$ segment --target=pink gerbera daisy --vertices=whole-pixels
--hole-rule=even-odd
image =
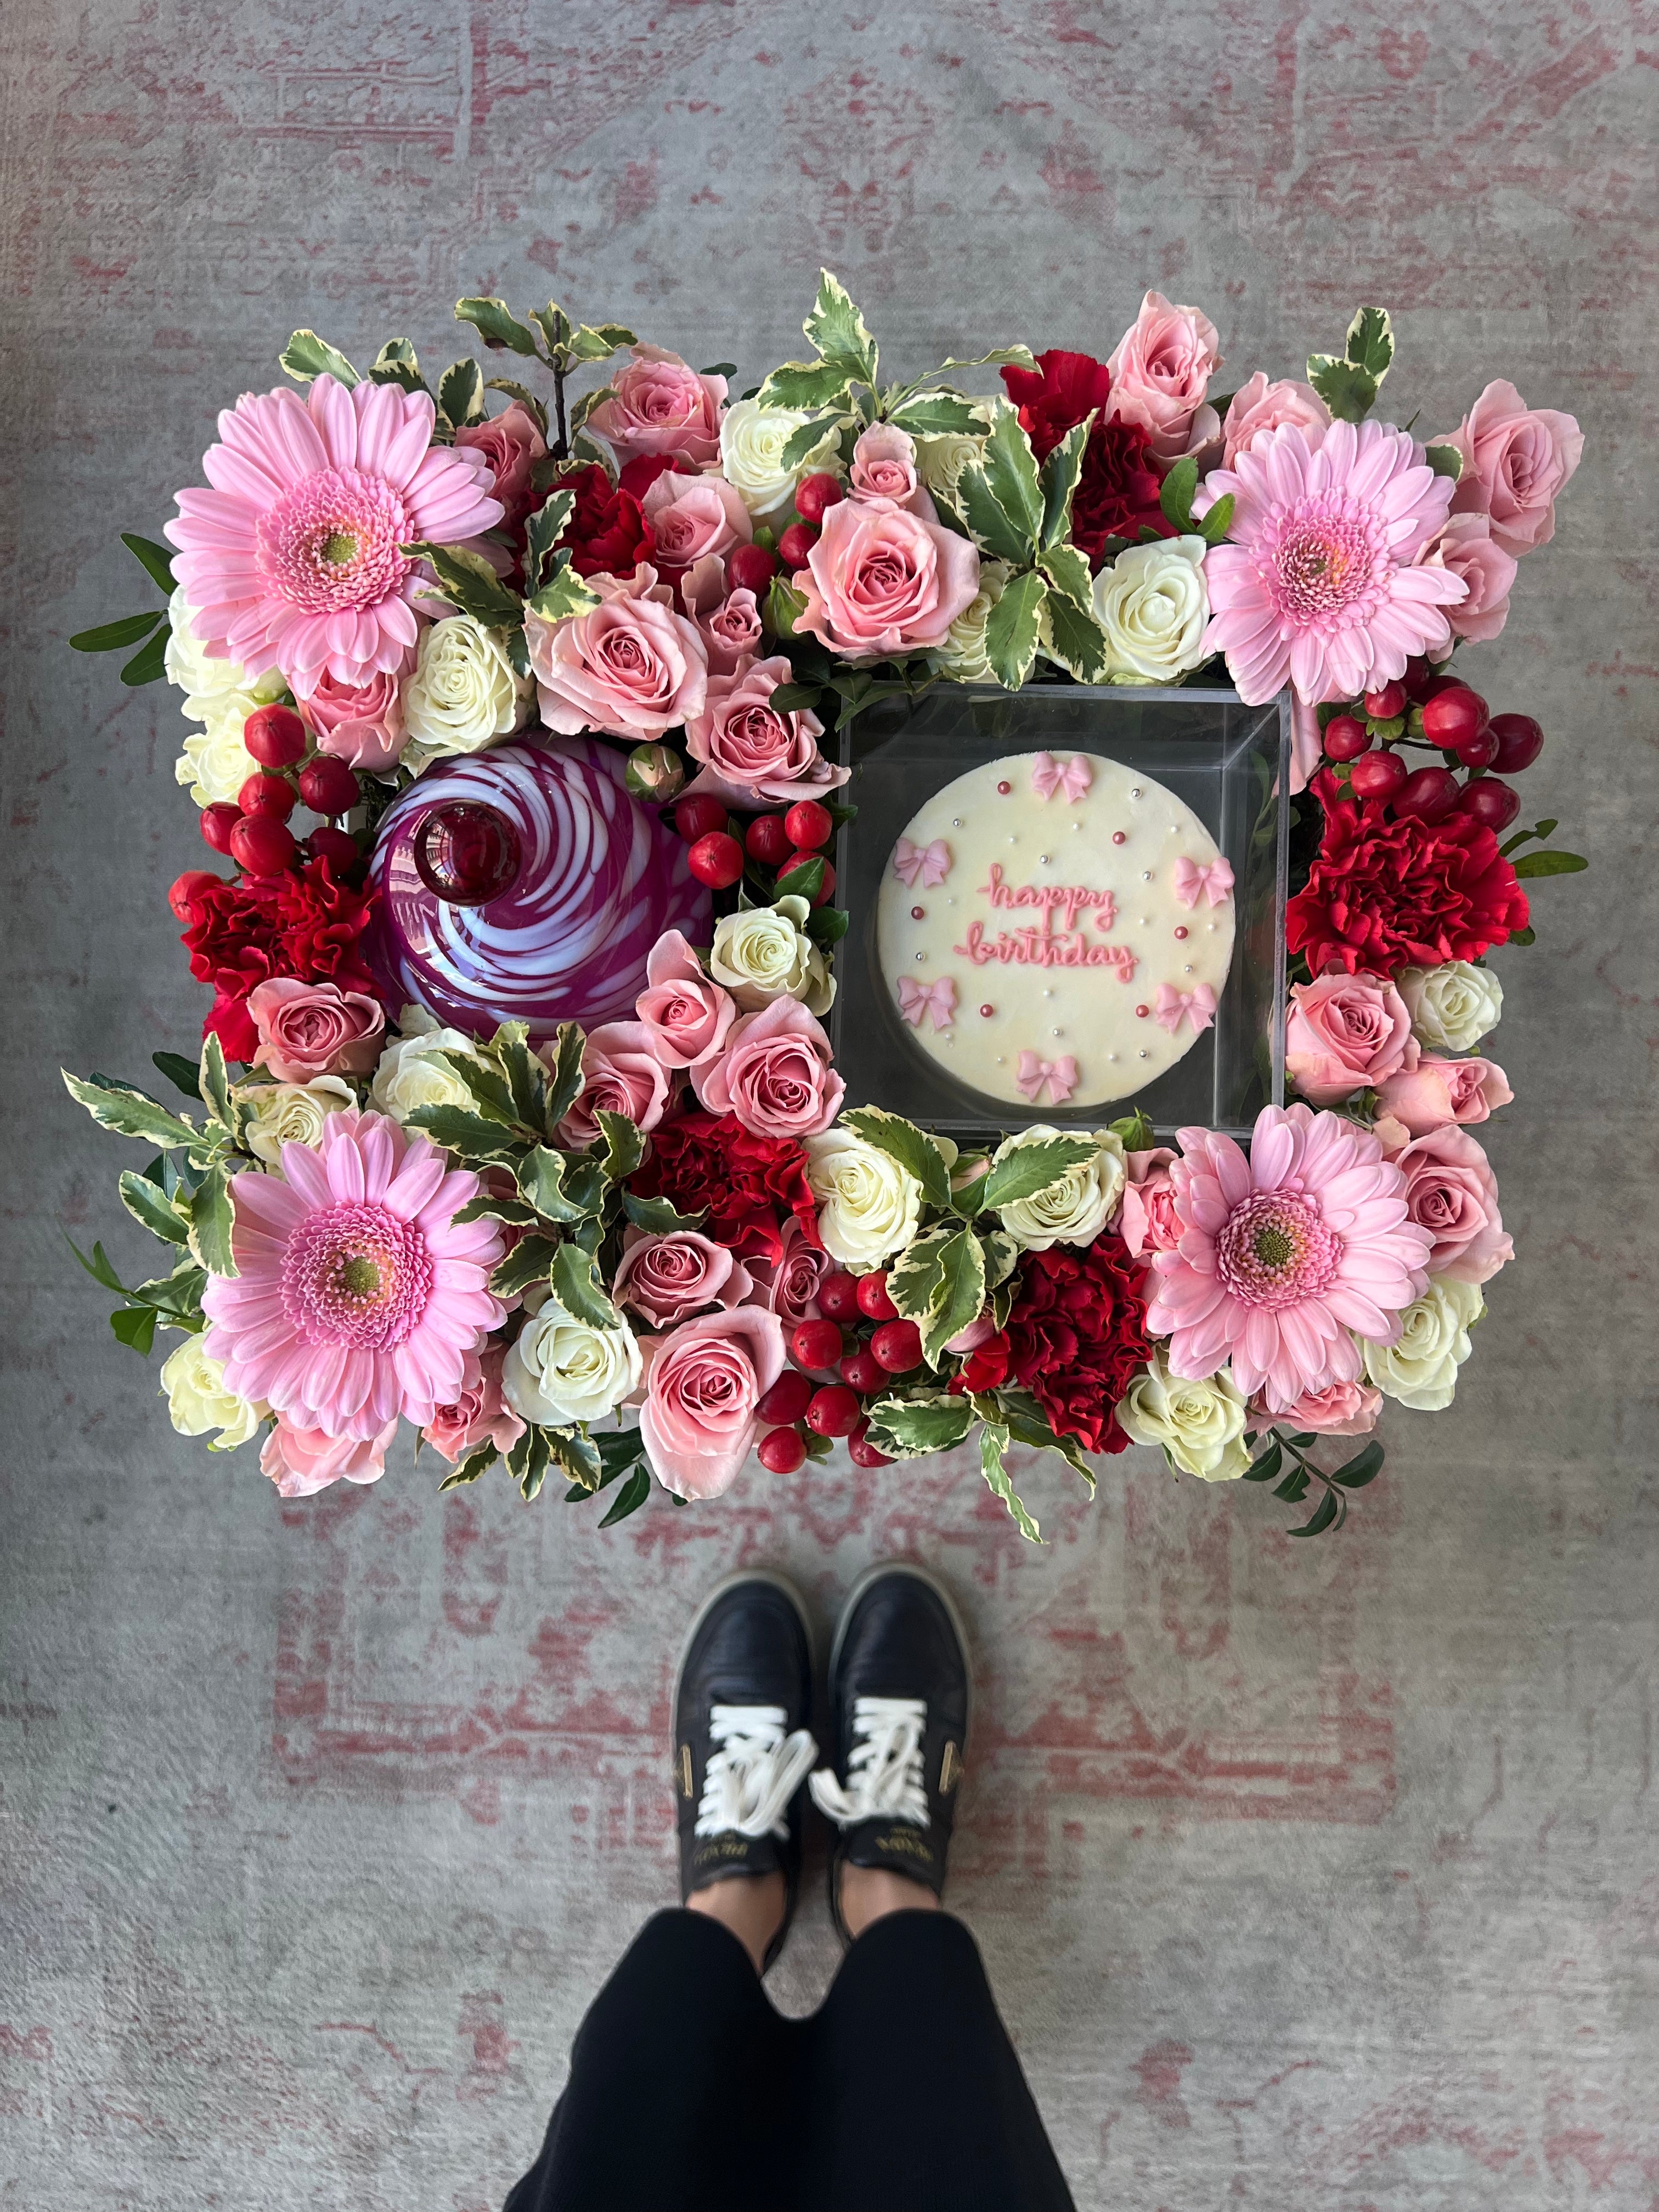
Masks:
[[[1380,1140],[1340,1115],[1300,1105],[1265,1109],[1255,1122],[1249,1155],[1227,1137],[1195,1127],[1178,1132],[1183,1153],[1170,1168],[1180,1237],[1176,1249],[1154,1255],[1158,1285],[1146,1316],[1149,1330],[1170,1335],[1170,1370],[1188,1379],[1206,1379],[1230,1358],[1235,1382],[1246,1396],[1261,1390],[1271,1412],[1286,1413],[1301,1395],[1358,1378],[1362,1363],[1355,1336],[1386,1346],[1398,1340],[1401,1310],[1425,1289],[1429,1234],[1408,1220],[1404,1175],[1383,1157]]]
[[[277,667],[299,696],[314,690],[325,674],[354,689],[401,666],[416,638],[419,566],[399,549],[416,539],[452,544],[472,538],[503,520],[483,450],[433,446],[434,405],[429,396],[364,381],[349,391],[328,374],[317,376],[306,402],[288,389],[244,397],[219,416],[220,440],[203,458],[210,489],[188,488],[176,495],[180,516],[164,527],[181,554],[173,566],[201,641],[258,676]]]
[[[1206,477],[1195,514],[1230,492],[1236,501],[1226,541],[1208,551],[1203,567],[1212,611],[1203,650],[1223,653],[1240,695],[1249,704],[1266,703],[1289,682],[1309,703],[1352,698],[1403,674],[1409,656],[1444,653],[1452,641],[1443,608],[1464,599],[1468,586],[1445,568],[1411,565],[1446,519],[1455,482],[1430,470],[1408,434],[1370,421],[1334,422],[1312,451],[1300,427],[1283,424]]]
[[[477,1175],[447,1170],[444,1157],[424,1136],[408,1137],[390,1117],[349,1109],[327,1118],[318,1151],[292,1141],[283,1146],[281,1174],[241,1173],[234,1182],[235,1277],[210,1277],[202,1303],[212,1325],[204,1345],[223,1364],[228,1388],[270,1406],[296,1430],[370,1440],[400,1414],[422,1425],[459,1395],[466,1354],[505,1319],[505,1309],[489,1291],[489,1273],[505,1249],[495,1222],[487,1218],[462,1225],[453,1218],[478,1192]]]

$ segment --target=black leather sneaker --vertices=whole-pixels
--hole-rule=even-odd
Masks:
[[[786,1884],[785,1916],[763,1962],[763,1972],[781,1950],[796,1906],[800,1869],[805,1780],[818,1753],[811,1734],[812,1644],[805,1605],[792,1585],[780,1575],[757,1571],[735,1574],[717,1586],[695,1617],[682,1654],[674,1692],[675,1784],[682,1899],[722,1880],[781,1872]]]
[[[831,1655],[829,1686],[832,1767],[811,1776],[812,1799],[838,1831],[829,1860],[829,1894],[831,1918],[844,1944],[852,1941],[840,1911],[840,1880],[843,1865],[884,1869],[908,1876],[941,1895],[969,1718],[971,1676],[966,1634],[954,1604],[943,1586],[918,1565],[890,1562],[870,1570],[856,1584],[841,1616]]]

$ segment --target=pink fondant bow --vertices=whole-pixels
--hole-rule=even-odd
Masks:
[[[1233,868],[1224,858],[1218,858],[1206,866],[1182,855],[1176,863],[1174,882],[1176,896],[1188,910],[1194,909],[1201,896],[1206,896],[1212,908],[1223,903],[1233,889],[1235,879]]]
[[[914,1026],[920,1027],[926,1015],[931,1015],[933,1027],[937,1032],[949,1030],[953,1024],[957,988],[952,979],[943,976],[927,987],[905,975],[897,980],[897,994],[902,1018]]]
[[[1037,753],[1032,762],[1031,783],[1035,795],[1046,801],[1059,789],[1068,801],[1074,802],[1091,787],[1092,770],[1086,756],[1075,756],[1063,766],[1046,751]]]
[[[1201,984],[1190,993],[1183,993],[1166,983],[1159,986],[1155,1004],[1154,1018],[1173,1036],[1178,1033],[1183,1020],[1189,1020],[1194,1036],[1212,1025],[1217,1008],[1216,994],[1208,984]]]
[[[951,854],[944,839],[937,838],[925,848],[917,847],[906,837],[900,836],[895,849],[892,864],[895,874],[909,888],[915,889],[919,880],[923,888],[933,888],[945,880],[951,864]]]
[[[1035,1051],[1021,1051],[1016,1085],[1029,1103],[1037,1103],[1044,1085],[1048,1085],[1051,1103],[1057,1106],[1065,1103],[1077,1085],[1078,1072],[1075,1059],[1067,1054],[1052,1062],[1043,1060]]]

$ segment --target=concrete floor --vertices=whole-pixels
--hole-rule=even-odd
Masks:
[[[584,2003],[637,1920],[673,1888],[663,1737],[672,1651],[701,1590],[735,1562],[784,1563],[827,1608],[872,1555],[908,1551],[951,1574],[977,1632],[982,1729],[965,1799],[954,1898],[976,1932],[1080,2205],[1176,2212],[1634,2212],[1659,2204],[1659,1853],[1654,1843],[1654,1054],[1655,581],[1652,528],[1655,27],[1617,0],[1535,7],[1358,0],[811,7],[793,0],[337,4],[38,0],[8,15],[0,105],[0,537],[10,1125],[3,1151],[8,1381],[0,1679],[0,2203],[27,2212],[489,2212],[532,2152]],[[440,1504],[431,1468],[283,1508],[253,1465],[183,1443],[62,1244],[59,1224],[139,1261],[112,1181],[126,1158],[57,1088],[57,1062],[143,1076],[153,1046],[187,1047],[200,1012],[161,895],[199,848],[170,770],[180,727],[167,692],[130,694],[64,639],[145,598],[114,531],[156,532],[225,403],[273,374],[288,331],[312,323],[361,357],[398,331],[441,364],[458,294],[562,298],[752,376],[789,352],[821,258],[839,268],[905,368],[1011,337],[1107,349],[1150,283],[1211,310],[1238,376],[1334,344],[1358,301],[1392,304],[1402,345],[1389,399],[1439,428],[1494,374],[1582,417],[1589,442],[1554,546],[1525,566],[1508,634],[1479,657],[1493,705],[1536,712],[1552,735],[1525,795],[1595,867],[1539,891],[1537,947],[1499,956],[1510,1007],[1498,1048],[1519,1094],[1492,1139],[1516,1247],[1452,1413],[1389,1415],[1389,1468],[1340,1537],[1296,1546],[1268,1498],[1176,1485],[1143,1453],[1111,1465],[1091,1509],[1046,1465],[1028,1488],[1054,1540],[1026,1550],[965,1465],[750,1480],[721,1510],[650,1510],[610,1538],[549,1497],[526,1510],[500,1481]],[[809,2006],[832,1954],[815,1899],[779,1980],[787,2006]]]

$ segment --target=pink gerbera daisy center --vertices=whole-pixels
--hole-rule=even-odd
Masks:
[[[1334,491],[1301,501],[1273,518],[1261,550],[1261,573],[1272,602],[1282,622],[1293,629],[1364,619],[1375,610],[1376,591],[1388,567],[1388,550],[1372,518],[1347,495]]]
[[[407,1337],[426,1310],[433,1288],[433,1264],[420,1231],[382,1205],[345,1203],[311,1213],[298,1224],[290,1239],[282,1273],[282,1297],[289,1321],[308,1343],[337,1343],[374,1351],[387,1351]]]
[[[1232,1295],[1247,1304],[1277,1309],[1295,1305],[1323,1292],[1336,1278],[1342,1255],[1341,1241],[1323,1219],[1316,1204],[1291,1193],[1277,1191],[1254,1194],[1232,1212],[1216,1241],[1216,1271]]]
[[[412,534],[406,508],[391,485],[352,466],[319,471],[303,478],[258,519],[257,537],[260,569],[279,596],[311,613],[326,613],[376,605],[399,588],[415,564],[400,550]]]

